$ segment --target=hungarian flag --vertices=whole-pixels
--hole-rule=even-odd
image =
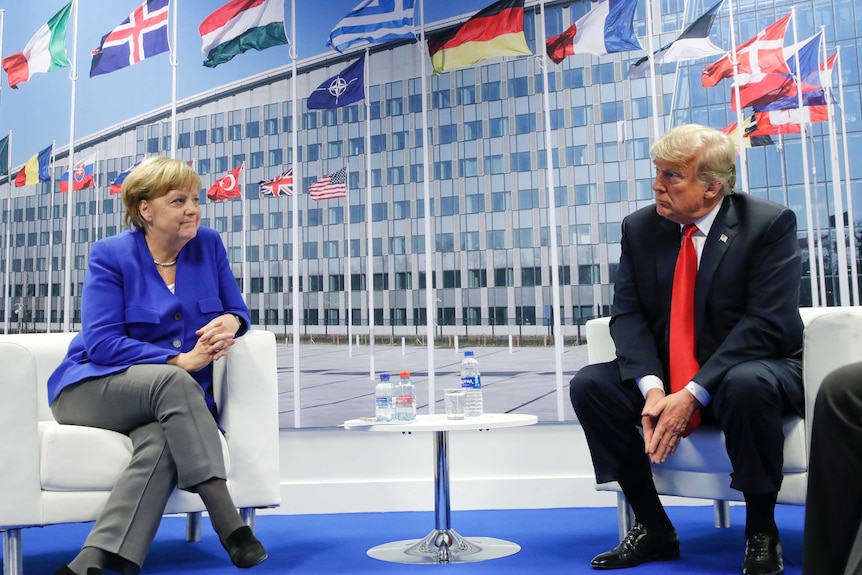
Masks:
[[[50,181],[50,166],[53,144],[39,152],[30,158],[16,176],[15,181],[15,186],[18,187],[35,184],[41,181]]]
[[[17,88],[18,84],[29,81],[34,74],[47,72],[64,67],[70,67],[71,63],[66,54],[66,32],[73,2],[71,2],[65,6],[45,24],[41,26],[34,36],[29,40],[22,51],[12,54],[2,60],[2,67],[6,71],[9,88]]]
[[[578,53],[590,53],[598,56],[625,51],[641,49],[633,30],[633,18],[637,3],[636,0],[606,0],[588,12],[560,35],[548,38],[546,44],[547,54],[555,63],[559,63],[568,56]]]
[[[208,16],[199,26],[199,32],[203,41],[202,50],[206,57],[203,66],[215,67],[250,49],[260,50],[288,43],[284,27],[284,0],[232,0]]]
[[[261,196],[276,197],[280,195],[293,196],[293,171],[290,167],[289,169],[272,179],[259,182],[259,192]]]
[[[240,177],[240,172],[245,164],[241,164],[225,176],[219,179],[207,192],[207,198],[214,201],[220,201],[235,198],[241,196]]]
[[[72,176],[72,189],[76,191],[91,187],[95,187],[95,169],[96,155],[94,154],[75,165]],[[60,193],[68,192],[69,172],[67,171],[62,174],[59,181]]]
[[[532,55],[524,34],[524,0],[501,0],[478,12],[463,24],[449,28],[428,37],[428,48],[435,74],[468,66],[490,58],[506,56]]]
[[[723,0],[719,0],[715,5],[686,27],[682,33],[672,42],[662,47],[653,54],[654,65],[692,60],[722,54],[724,50],[714,45],[710,39],[711,30]],[[649,57],[645,56],[632,65],[628,72],[628,78],[637,78],[642,76],[649,67]]]

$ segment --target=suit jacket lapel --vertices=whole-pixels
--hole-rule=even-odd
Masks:
[[[696,321],[695,325],[696,333],[700,331],[702,319],[708,293],[718,266],[736,236],[738,220],[734,204],[730,196],[726,196],[712,226],[708,237],[705,242],[699,265],[695,293],[695,315]]]
[[[665,308],[665,315],[669,318],[671,296],[674,272],[681,241],[680,225],[662,217],[656,236],[656,269],[657,293],[668,294],[662,303]]]

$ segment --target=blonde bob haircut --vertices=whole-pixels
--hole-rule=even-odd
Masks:
[[[149,201],[163,196],[172,190],[191,188],[197,190],[201,188],[201,180],[197,173],[185,162],[164,157],[149,157],[131,171],[122,184],[122,199],[125,207],[124,222],[130,228],[144,229],[145,222],[140,212],[140,205],[142,201]]]
[[[674,166],[687,169],[694,165],[696,176],[700,182],[707,186],[720,182],[723,195],[732,194],[736,180],[736,148],[731,138],[719,130],[696,124],[689,124],[674,128],[657,141],[649,150],[653,158],[666,162]]]

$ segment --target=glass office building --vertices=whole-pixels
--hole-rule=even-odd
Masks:
[[[80,327],[80,293],[91,242],[122,231],[122,202],[107,192],[110,182],[122,171],[148,155],[172,153],[193,165],[202,178],[203,223],[221,232],[238,280],[248,264],[246,294],[254,325],[288,333],[293,319],[291,280],[294,246],[298,259],[302,333],[327,336],[373,322],[377,336],[424,334],[426,322],[426,242],[432,253],[433,316],[443,333],[463,335],[547,335],[552,314],[551,233],[556,235],[560,296],[559,316],[565,336],[576,336],[586,318],[609,314],[619,256],[620,223],[627,214],[652,202],[653,169],[648,150],[654,136],[652,113],[658,113],[661,132],[676,124],[695,122],[722,128],[734,120],[728,80],[711,89],[702,88],[699,74],[709,60],[658,67],[658,100],[652,104],[649,77],[628,81],[626,72],[642,51],[602,56],[574,55],[549,69],[550,126],[546,126],[540,61],[534,57],[498,58],[426,79],[429,131],[423,135],[420,53],[416,44],[404,43],[372,49],[367,76],[368,100],[334,110],[307,110],[304,100],[320,83],[339,72],[361,54],[327,55],[299,61],[296,82],[287,66],[178,102],[177,134],[172,134],[169,110],[163,108],[77,141],[76,153],[98,153],[98,187],[73,194],[71,237],[67,237],[65,196],[56,195],[57,183],[12,190],[11,205],[4,198],[3,270],[9,269],[11,331],[39,331],[60,329],[64,321],[65,266],[71,266],[72,328]],[[800,40],[824,28],[829,54],[840,44],[844,99],[837,124],[839,146],[846,131],[850,161],[862,152],[859,58],[862,48],[862,7],[852,0],[746,0],[734,3],[737,43],[746,40],[794,8]],[[747,151],[749,192],[790,206],[797,212],[803,253],[802,305],[811,304],[801,139],[795,134]],[[813,125],[808,143],[814,221],[823,241],[824,283],[830,305],[837,302],[832,166],[826,123]],[[681,29],[713,4],[711,0],[658,0],[652,6],[656,48],[674,39]],[[317,202],[306,193],[310,183],[345,166],[349,166],[349,198]],[[590,9],[590,2],[548,2],[545,15],[548,36],[559,33]],[[205,189],[243,161],[243,199],[213,203],[205,198]],[[299,174],[296,198],[259,198],[258,183],[295,165]],[[535,52],[542,49],[537,2],[526,2],[526,38]],[[728,7],[723,6],[713,30],[713,42],[730,49]],[[548,191],[545,127],[551,130],[554,190]],[[636,34],[646,37],[646,3],[639,2],[635,19]],[[862,175],[851,165],[850,186],[854,199],[862,193]],[[58,178],[69,164],[61,148],[53,174]],[[424,212],[424,180],[430,183],[430,213]],[[292,158],[292,130],[298,130],[298,158]],[[300,104],[295,124],[291,101],[294,88]],[[555,230],[549,226],[549,206],[555,205]],[[292,222],[292,201],[298,201],[299,221]],[[299,245],[292,246],[293,225],[299,228]],[[429,31],[465,18],[428,25]],[[431,236],[425,234],[425,217],[431,217]],[[423,162],[423,146],[429,146],[427,170]],[[372,289],[373,308],[369,314],[367,289]],[[66,242],[71,243],[72,261],[66,261]]]

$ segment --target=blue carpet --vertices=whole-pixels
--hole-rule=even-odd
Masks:
[[[593,556],[614,546],[617,540],[616,508],[578,509],[482,511],[460,511],[452,513],[452,527],[464,537],[485,536],[513,541],[521,545],[521,552],[511,556],[479,563],[443,565],[403,565],[379,561],[366,556],[367,549],[386,542],[425,537],[433,527],[433,512],[421,512],[286,516],[262,515],[257,518],[257,533],[269,552],[269,559],[249,572],[256,575],[277,574],[412,574],[436,570],[452,570],[458,574],[597,574],[588,565]],[[732,528],[714,529],[712,507],[671,507],[668,511],[681,537],[682,557],[679,561],[648,564],[630,572],[639,575],[679,574],[694,575],[739,573],[744,547],[744,507],[731,507]],[[232,566],[205,517],[201,543],[185,543],[185,519],[164,518],[143,573],[225,575],[241,572]],[[73,524],[23,530],[25,575],[49,575],[74,556],[87,535],[92,524]],[[782,535],[787,575],[800,575],[802,531],[804,508],[780,505],[775,515]]]

